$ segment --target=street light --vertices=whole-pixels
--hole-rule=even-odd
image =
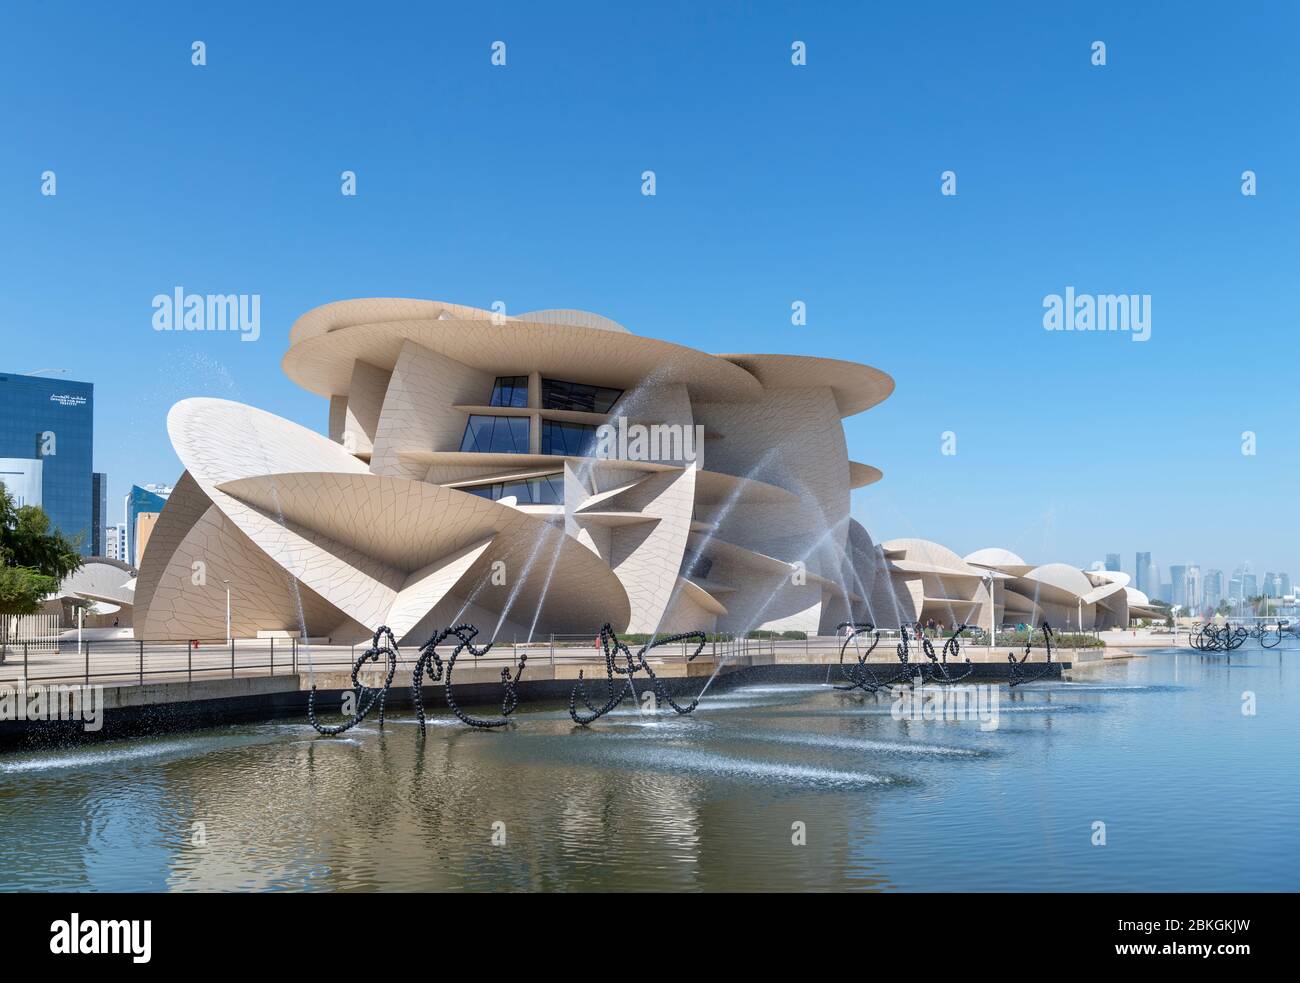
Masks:
[[[989,643],[991,659],[994,644],[995,624],[994,585],[996,575],[990,570],[987,575],[989,602],[990,622]]]
[[[230,580],[224,580],[221,582],[225,585],[226,593],[226,641],[229,645],[232,641],[231,624],[231,601]]]

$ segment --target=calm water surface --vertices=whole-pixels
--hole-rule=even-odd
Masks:
[[[319,738],[305,722],[277,722],[37,754],[0,755],[0,889],[83,890],[566,890],[910,889],[915,890],[1297,890],[1300,884],[1300,647],[1261,650],[1253,639],[1233,655],[1154,651],[1146,658],[1108,664],[1085,681],[1044,683],[1002,693],[998,730],[982,731],[978,723],[893,720],[888,699],[862,701],[821,686],[755,685],[710,693],[693,716],[621,714],[582,731],[558,705],[519,710],[517,725],[502,733],[471,732],[444,715],[421,742],[412,716],[391,718],[383,733],[367,724],[337,739]],[[792,845],[793,823],[806,823],[806,846]],[[1106,846],[1091,844],[1097,821],[1105,822]],[[494,823],[504,823],[505,846],[492,845]],[[1241,713],[1246,691],[1255,695],[1256,715]]]

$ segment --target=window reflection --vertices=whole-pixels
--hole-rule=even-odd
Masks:
[[[555,409],[602,413],[608,413],[623,394],[623,390],[543,378],[542,383],[542,407],[546,409]]]
[[[529,453],[529,421],[527,417],[517,417],[482,415],[470,415],[460,447],[461,451],[488,453]]]
[[[597,427],[588,425],[542,420],[540,452],[546,454],[585,457],[594,455],[595,450]]]
[[[563,503],[563,476],[557,473],[540,477],[468,487],[461,490],[475,495],[493,500],[514,497],[519,504],[549,505]]]
[[[489,405],[507,407],[528,407],[528,376],[513,376],[511,377],[498,377],[495,381]]]

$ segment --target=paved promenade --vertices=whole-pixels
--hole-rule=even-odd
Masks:
[[[289,639],[248,639],[200,641],[197,645],[180,642],[137,642],[120,630],[108,636],[85,633],[79,646],[74,632],[60,639],[57,652],[48,646],[11,647],[0,667],[0,682],[84,682],[118,685],[300,674],[305,681],[317,676],[345,679],[365,646],[295,644]],[[658,673],[673,676],[711,674],[717,665],[769,665],[832,664],[839,661],[841,640],[831,635],[801,640],[757,639],[707,643],[701,655],[687,663],[694,645],[670,645],[653,649],[647,658]],[[463,653],[457,664],[457,676],[467,682],[497,680],[502,668],[515,665],[525,654],[531,676],[543,672],[552,679],[575,678],[579,670],[603,670],[604,659],[594,643],[553,642],[549,639],[529,644],[499,643],[486,655],[476,659]],[[961,656],[977,663],[1005,663],[1009,648],[965,645]],[[870,658],[872,664],[896,662],[894,639],[883,639]],[[413,671],[418,651],[414,645],[401,648],[398,669],[399,678]],[[1059,661],[1073,661],[1088,650],[1057,649],[1053,657]],[[1029,662],[1044,660],[1044,650],[1034,649]],[[446,657],[453,649],[449,644],[438,651]],[[914,645],[911,660],[924,658]],[[852,644],[844,658],[853,657]]]

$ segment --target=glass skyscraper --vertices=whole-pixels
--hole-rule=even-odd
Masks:
[[[1223,573],[1215,568],[1206,573],[1204,581],[1204,603],[1209,612],[1213,612],[1224,599],[1224,580]]]
[[[1186,565],[1170,565],[1170,575],[1171,593],[1170,602],[1185,608],[1189,607],[1186,588],[1186,577],[1187,569]]]
[[[93,468],[93,384],[5,373],[0,375],[0,473],[27,475],[28,504],[40,504],[50,518],[53,526],[71,539],[78,540],[82,554],[90,554],[95,544]],[[39,501],[32,501],[36,497],[35,476],[39,475]]]
[[[1134,579],[1136,589],[1152,597],[1156,594],[1158,586],[1158,579],[1151,576],[1151,552],[1136,552]]]
[[[106,556],[107,504],[107,475],[99,472],[94,472],[92,478],[92,556]]]
[[[140,518],[143,515],[154,517],[161,513],[172,490],[169,486],[151,484],[146,486],[133,485],[124,500],[124,520],[126,539],[124,561],[133,566],[138,566],[149,531],[141,527]]]

